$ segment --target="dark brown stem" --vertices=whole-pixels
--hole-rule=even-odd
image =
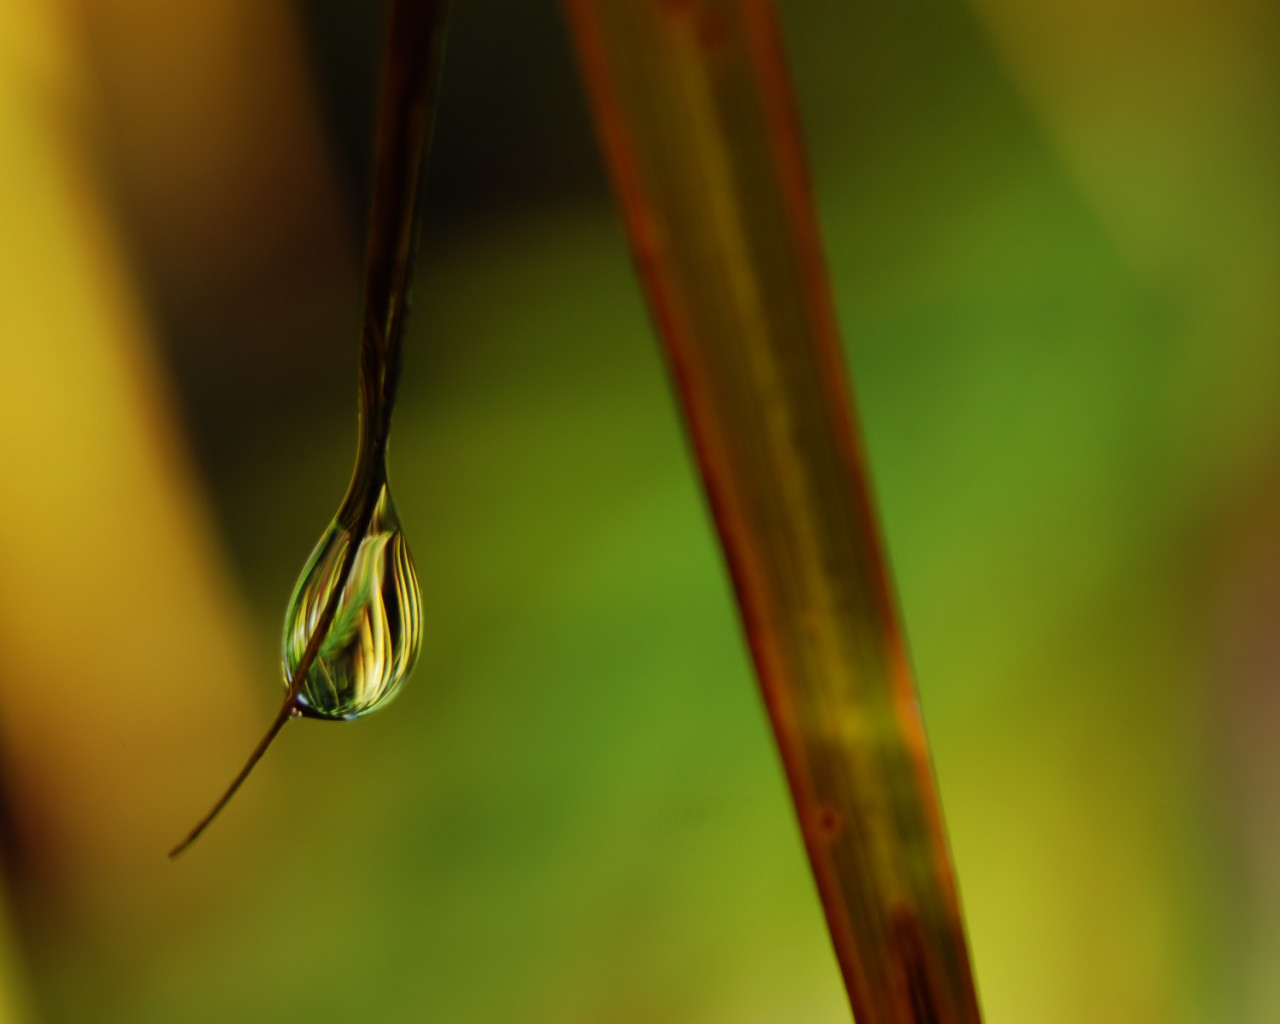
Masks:
[[[358,517],[356,509],[379,489],[370,477],[382,473],[402,361],[402,343],[411,304],[410,286],[416,259],[423,167],[430,140],[443,47],[447,0],[393,0],[388,14],[375,161],[375,175],[366,252],[360,355],[360,442],[357,466],[341,515],[349,529]]]
[[[401,362],[402,341],[410,303],[409,290],[415,263],[423,166],[429,143],[443,43],[447,0],[392,0],[387,22],[371,216],[366,260],[360,354],[360,437],[356,468],[337,518],[352,535],[335,586],[320,613],[303,654],[289,681],[289,691],[272,725],[226,791],[190,833],[168,854],[172,859],[192,845],[236,793],[290,717],[299,713],[301,689],[331,626],[386,480],[386,451]]]
[[[331,625],[354,564],[358,543],[352,543],[346,552],[339,576],[338,584],[331,593],[312,631],[307,645],[289,682],[289,691],[275,719],[241,770],[224,793],[184,840],[169,852],[170,860],[180,854],[197,839],[231,799],[257,764],[287,721],[297,713],[301,688],[317,656]],[[366,528],[373,507],[370,503],[364,519]]]
[[[264,754],[294,712],[294,702],[291,696],[286,699],[269,728],[240,771],[226,790],[213,806],[183,840],[170,850],[168,855],[170,859],[175,858],[195,842],[235,794]]]

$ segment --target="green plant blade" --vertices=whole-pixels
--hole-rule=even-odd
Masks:
[[[844,367],[772,5],[764,0],[565,0],[600,136],[653,316],[662,335],[735,586],[749,642],[850,1000],[859,1024],[974,1024],[981,1019],[923,727],[846,391]]]

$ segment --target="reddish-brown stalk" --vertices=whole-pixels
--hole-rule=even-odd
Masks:
[[[782,52],[770,0],[565,0],[603,147],[654,318],[663,340],[735,588],[747,636],[848,994],[859,1024],[979,1024],[980,1014],[927,747],[846,387],[845,370]]]

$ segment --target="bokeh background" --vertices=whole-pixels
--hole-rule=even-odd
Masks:
[[[0,1019],[17,1022],[318,1022],[836,1024],[849,1018],[704,505],[598,159],[559,9],[549,0],[456,0],[448,50],[416,304],[391,458],[398,504],[423,577],[427,632],[417,674],[391,710],[353,725],[291,725],[224,818],[178,863],[164,858],[249,752],[279,701],[278,629],[293,580],[342,496],[354,451],[355,335],[381,7],[352,0],[4,0],[0,7],[0,698],[5,926],[0,944]],[[903,0],[890,4],[779,0],[807,135],[830,268],[936,761],[987,1020],[1014,1024],[1273,1024],[1280,1016],[1280,11],[1270,0]]]

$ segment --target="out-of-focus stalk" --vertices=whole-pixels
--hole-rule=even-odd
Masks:
[[[603,145],[653,314],[661,331],[731,571],[747,633],[844,979],[859,1024],[976,1024],[981,1018],[922,724],[847,395],[845,373],[773,7],[765,0],[565,0]]]

